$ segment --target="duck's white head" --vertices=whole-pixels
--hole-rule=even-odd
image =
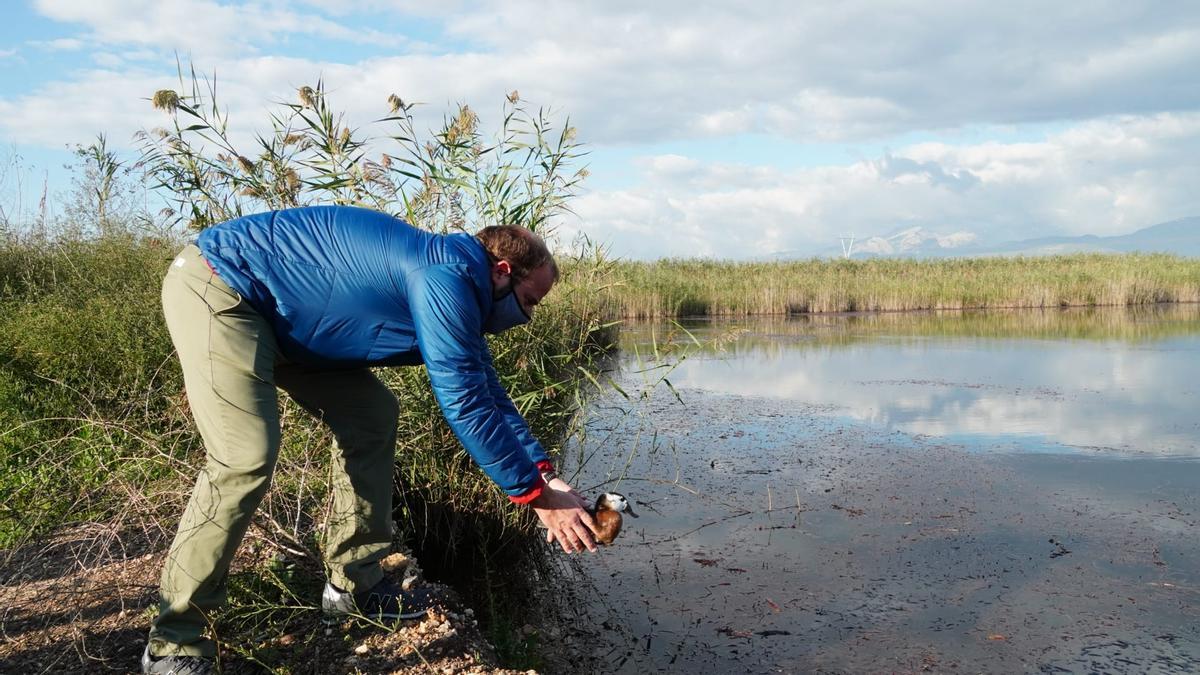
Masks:
[[[610,492],[601,495],[598,499],[596,505],[597,510],[605,509],[617,512],[627,513],[631,516],[637,518],[638,516],[633,510],[629,501],[626,497],[618,493]]]

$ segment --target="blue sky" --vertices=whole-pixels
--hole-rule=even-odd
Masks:
[[[0,199],[30,201],[46,175],[54,193],[68,189],[67,148],[105,131],[111,144],[132,157],[134,132],[163,122],[145,101],[155,89],[174,86],[176,53],[219,78],[238,132],[249,138],[273,101],[292,100],[296,87],[322,78],[352,122],[365,124],[379,115],[388,93],[421,103],[429,126],[456,102],[468,103],[493,125],[509,90],[570,117],[590,151],[587,187],[558,225],[561,241],[584,231],[623,257],[700,256],[751,258],[783,252],[805,255],[837,251],[839,235],[854,234],[861,241],[914,226],[948,244],[994,242],[1056,234],[1123,234],[1155,223],[1200,214],[1200,5],[1188,2],[992,2],[923,0],[703,2],[693,0],[536,2],[532,0],[371,0],[346,2],[185,0],[41,0],[8,4],[0,35],[0,156],[9,168],[0,175]]]

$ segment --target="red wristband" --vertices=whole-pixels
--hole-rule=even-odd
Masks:
[[[545,481],[539,475],[538,480],[538,484],[528,492],[524,494],[515,496],[509,495],[508,497],[511,502],[518,504],[527,504],[538,498],[546,485]]]

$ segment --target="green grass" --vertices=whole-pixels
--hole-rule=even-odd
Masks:
[[[166,545],[203,457],[202,444],[188,414],[181,376],[160,312],[160,278],[182,243],[124,236],[61,240],[0,234],[0,496],[0,559],[79,526],[101,526],[109,532],[137,533],[158,548]],[[515,508],[465,453],[443,420],[422,368],[398,368],[379,371],[400,398],[402,412],[395,466],[397,535],[415,548],[429,576],[456,584],[473,604],[512,607],[497,584],[479,584],[481,573],[510,581],[508,562],[540,541],[529,509]],[[578,409],[584,375],[615,339],[615,328],[602,324],[591,295],[571,291],[586,284],[574,282],[548,297],[533,323],[491,341],[498,372],[534,430],[553,455],[563,443]],[[273,486],[257,514],[254,538],[314,578],[320,576],[320,524],[329,506],[330,435],[326,428],[281,396],[284,435]],[[280,590],[276,569],[243,572],[223,620],[226,638],[240,640],[239,626],[283,625],[294,612],[294,603],[264,599],[262,588]],[[77,551],[81,565],[108,553]],[[572,274],[595,273],[593,268],[575,264]],[[514,623],[513,616],[496,616],[498,627]]]
[[[1020,307],[1030,308],[1115,305],[1200,301],[1200,260],[1157,254],[1100,255],[1080,254],[1063,256],[934,260],[813,260],[790,262],[752,263],[688,260],[616,263],[613,273],[613,284],[603,292],[604,307],[613,315],[631,318],[732,315],[760,315],[837,312]]]
[[[174,251],[167,243],[121,237],[92,241],[8,237],[0,241],[0,472],[0,548],[10,546],[64,524],[96,520],[128,501],[122,490],[168,476],[193,444],[179,442],[186,423],[181,410],[180,377],[170,358],[170,346],[158,309],[158,278]]]

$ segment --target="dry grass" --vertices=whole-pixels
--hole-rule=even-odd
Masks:
[[[1168,302],[1200,302],[1200,260],[1157,254],[1102,255],[1084,254],[1067,256],[934,260],[817,260],[769,263],[747,263],[689,260],[616,263],[611,286],[604,291],[602,300],[607,311],[616,316],[635,318],[724,315],[767,315],[809,313],[1020,307],[1031,308],[1144,304]]]

